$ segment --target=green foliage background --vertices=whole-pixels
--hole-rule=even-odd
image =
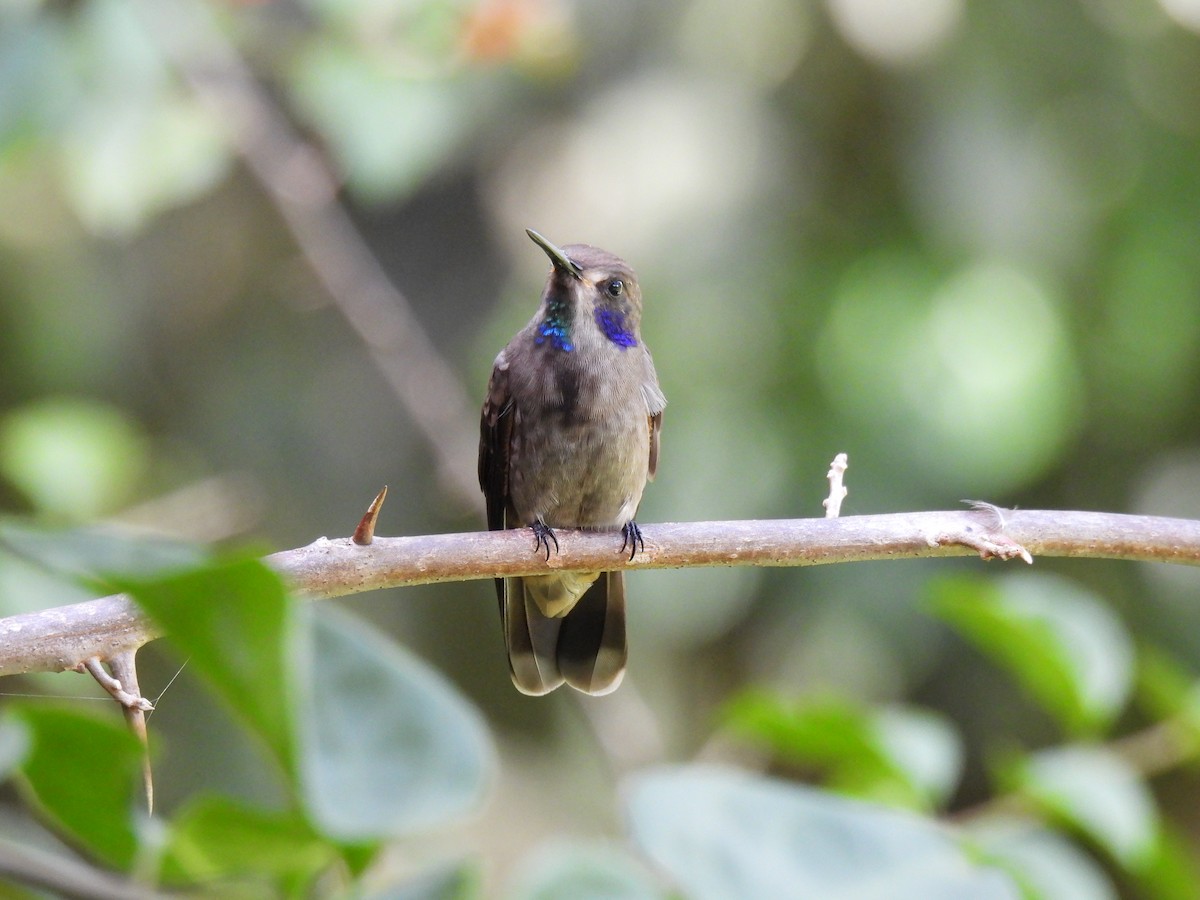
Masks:
[[[636,266],[647,298],[645,328],[669,400],[659,478],[646,495],[641,521],[820,515],[828,460],[850,454],[848,514],[953,507],[964,496],[1032,508],[1072,508],[1200,517],[1200,14],[1189,0],[908,0],[784,0],[569,3],[564,0],[312,0],[236,3],[11,0],[0,7],[0,512],[0,614],[88,599],[100,575],[182,597],[274,595],[244,556],[349,532],[380,484],[391,485],[381,533],[475,531],[483,520],[430,477],[435,457],[312,274],[264,191],[237,158],[224,117],[198,102],[163,49],[172,27],[200,17],[237,50],[286,116],[325,157],[365,238],[473,397],[481,398],[493,355],[533,312],[546,262],[522,230],[611,248]],[[679,832],[699,822],[777,822],[776,837],[856,816],[790,784],[744,785],[727,771],[661,769],[626,784],[615,769],[720,758],[932,816],[959,812],[975,858],[1002,859],[1026,897],[1193,896],[1200,889],[1193,681],[1200,666],[1200,580],[1194,570],[1040,559],[1031,573],[958,562],[640,573],[630,578],[632,659],[628,686],[583,710],[567,692],[533,701],[510,688],[490,584],[468,583],[369,595],[342,603],[379,631],[264,630],[243,651],[291,660],[262,685],[245,659],[209,654],[221,617],[172,619],[178,640],[142,652],[142,688],[153,698],[192,655],[150,721],[165,845],[159,874],[199,879],[253,871],[249,883],[302,892],[407,883],[430,894],[662,896],[671,884],[700,897],[805,883],[804,857],[749,831]],[[345,772],[397,783],[415,777],[408,756],[312,770],[382,704],[409,710],[401,682],[469,731],[476,720],[415,658],[440,671],[487,722],[475,767],[449,768],[431,817],[397,824],[391,793],[374,796]],[[39,803],[92,860],[130,871],[147,852],[145,831],[99,833],[46,798],[67,761],[42,755],[79,724],[35,706],[12,712],[5,757],[24,786],[2,821],[18,835]],[[378,661],[380,693],[341,673],[354,713],[322,731],[305,674],[312,644]],[[884,817],[861,827],[914,842],[913,858],[966,865],[980,896],[1009,894],[921,830]],[[730,871],[781,873],[782,882],[729,882],[686,861],[714,847],[729,851]],[[9,679],[10,691],[97,696],[82,677]],[[1160,767],[1131,736],[1168,733],[1173,755]],[[210,565],[186,546],[215,543],[241,552]],[[258,841],[268,850],[237,865],[221,855]],[[154,544],[110,537],[117,528],[153,536]],[[96,787],[121,802],[120,783]]]

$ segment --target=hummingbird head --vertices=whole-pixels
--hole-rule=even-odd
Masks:
[[[590,245],[574,244],[558,247],[533,230],[526,230],[529,237],[545,251],[553,266],[543,294],[544,317],[539,330],[538,344],[548,340],[561,350],[570,351],[574,347],[571,335],[577,316],[592,318],[606,339],[622,349],[638,345],[642,301],[640,287],[630,266],[617,256]]]

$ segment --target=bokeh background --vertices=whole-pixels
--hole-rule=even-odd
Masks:
[[[98,524],[270,551],[350,532],[375,491],[389,484],[381,534],[478,530],[483,512],[471,489],[478,409],[494,354],[534,312],[547,263],[523,229],[615,251],[637,268],[646,298],[644,330],[668,398],[660,471],[639,513],[640,522],[820,516],[829,459],[849,453],[847,515],[955,507],[964,496],[1012,506],[1200,516],[1200,5],[1194,0],[776,0],[571,3],[564,0],[311,0],[244,3],[7,0],[0,9],[0,511],[50,525]],[[484,711],[502,746],[501,777],[471,836],[500,880],[547,837],[614,833],[613,771],[628,763],[710,754],[721,704],[746,686],[922,704],[947,713],[965,736],[969,769],[959,802],[977,797],[982,757],[998,742],[1038,745],[1050,723],[923,607],[929,578],[980,564],[942,560],[787,570],[742,569],[639,573],[629,579],[632,661],[626,688],[585,708],[566,692],[529,700],[509,685],[491,584],[479,582],[373,594],[344,601],[447,674]],[[184,671],[154,714],[162,809],[204,786],[261,796],[260,761]],[[1200,583],[1193,572],[1127,564],[1038,560],[1037,573],[1058,573],[1104,601],[1135,635],[1200,669]],[[413,371],[386,315],[363,338],[348,302],[376,265],[402,295],[375,295],[384,308],[405,302],[453,380]],[[13,563],[0,570],[3,614],[83,599]],[[444,417],[435,442],[417,423],[402,394],[431,397]],[[175,674],[177,660],[148,649],[142,687],[152,696]],[[340,298],[326,289],[316,246],[350,269]],[[36,679],[34,690],[86,693],[82,678]],[[1182,775],[1170,787],[1185,808],[1200,786]]]

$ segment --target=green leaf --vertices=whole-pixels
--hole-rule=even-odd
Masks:
[[[0,474],[21,490],[36,510],[69,521],[89,520],[111,511],[129,498],[147,464],[148,444],[136,427],[117,408],[78,398],[45,398],[8,413],[0,422]]]
[[[87,582],[86,595],[94,597],[97,584],[103,581],[103,573],[116,571],[141,577],[176,572],[182,568],[202,565],[208,558],[206,551],[197,545],[171,539],[126,534],[101,526],[84,526],[67,529],[39,527],[17,520],[0,520],[0,552],[5,566],[10,559],[24,561],[45,571],[48,577]]]
[[[948,800],[958,786],[963,766],[963,749],[959,735],[945,719],[928,711],[895,707],[886,707],[872,712],[873,725],[882,751],[924,801],[923,808],[930,808]]]
[[[562,842],[555,842],[543,847],[524,864],[513,887],[506,895],[511,900],[629,900],[663,900],[667,895],[644,868],[625,852],[612,847]]]
[[[1159,832],[1158,814],[1152,796],[1138,774],[1122,757],[1102,747],[1082,746],[1065,746],[1034,754],[1018,765],[1009,777],[1016,777],[1018,789],[1046,809],[1070,823],[1094,841],[1127,870],[1134,870],[1146,863],[1155,850]]]
[[[169,640],[189,658],[189,665],[262,739],[286,772],[294,772],[291,673],[293,669],[294,644],[292,603],[278,574],[256,559],[234,559],[152,580],[119,580],[123,588],[168,632]]]
[[[0,718],[0,781],[7,780],[14,772],[18,770],[28,754],[30,741],[28,729],[13,716]]]
[[[947,900],[970,897],[974,900],[1016,900],[1020,894],[1007,875],[995,869],[978,866],[945,830],[917,816],[831,795],[814,789],[724,769],[696,767],[664,768],[633,778],[628,795],[628,813],[633,840],[687,897],[696,899],[740,897],[853,897],[865,900]]]
[[[28,731],[28,752],[19,767],[23,784],[33,800],[56,824],[104,863],[128,871],[139,847],[132,817],[135,792],[141,770],[142,750],[140,743],[118,720],[103,720],[76,712],[44,706],[16,706],[12,712]]]
[[[1165,821],[1160,827],[1159,836],[1152,854],[1138,866],[1133,875],[1141,889],[1142,896],[1152,897],[1156,900],[1193,900],[1200,895],[1200,876],[1191,835],[1182,833]]]
[[[66,193],[80,219],[95,232],[126,236],[141,226],[150,216],[193,199],[212,187],[228,168],[229,155],[223,123],[179,83],[145,24],[129,6],[116,0],[90,0],[73,19],[74,72],[80,96],[69,116],[63,116],[59,145]]]
[[[1155,720],[1170,719],[1177,730],[1175,740],[1181,743],[1188,742],[1194,750],[1200,743],[1200,681],[1179,662],[1161,649],[1151,645],[1139,647],[1137,684],[1139,705]]]
[[[351,187],[361,199],[379,201],[397,198],[411,191],[447,160],[469,132],[471,120],[460,85],[446,79],[400,76],[386,64],[331,40],[314,41],[295,55],[289,78],[297,109],[324,137]]]
[[[1093,858],[1061,834],[1031,821],[1013,818],[993,816],[971,826],[970,833],[973,843],[985,857],[1011,873],[1026,893],[1027,900],[1117,900],[1118,893],[1105,871]]]
[[[102,527],[55,529],[34,526],[17,520],[0,520],[0,615],[12,615],[89,600],[115,589],[107,583],[101,573],[117,571],[142,575],[198,565],[206,558],[204,552],[197,546],[176,541],[123,535]]]
[[[1193,707],[1196,694],[1197,680],[1183,665],[1161,648],[1148,644],[1142,644],[1137,650],[1137,695],[1140,706],[1154,719],[1168,718],[1187,712]]]
[[[337,848],[316,834],[301,815],[290,812],[268,812],[252,809],[226,798],[210,797],[195,801],[177,815],[171,827],[163,873],[166,880],[194,882],[234,876],[251,876],[303,884],[338,858]]]
[[[792,763],[818,768],[827,775],[830,785],[838,790],[889,804],[928,808],[947,798],[956,785],[961,769],[961,747],[953,730],[932,714],[898,708],[871,710],[845,700],[826,697],[791,703],[774,695],[753,691],[741,694],[725,708],[725,722],[733,731],[765,747]]]
[[[1059,576],[1023,574],[987,581],[973,577],[938,580],[933,586],[932,607],[937,614],[1013,674],[1031,696],[1068,731],[1075,734],[1094,734],[1106,728],[1123,708],[1131,688],[1134,656],[1129,636],[1121,623],[1098,598],[1073,582]]]
[[[875,765],[880,761],[864,711],[848,701],[830,697],[815,698],[792,704],[780,696],[760,691],[746,691],[734,698],[725,708],[723,717],[726,725],[739,734],[756,739],[776,753],[794,762],[831,766],[843,761],[855,761]]]
[[[303,671],[307,676],[301,704],[301,791],[312,821],[324,833],[340,840],[358,841],[414,832],[450,822],[480,804],[491,773],[494,754],[488,731],[480,715],[440,675],[346,613],[327,607],[304,609],[310,624]]]

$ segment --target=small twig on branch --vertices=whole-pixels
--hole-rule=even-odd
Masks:
[[[532,551],[527,530],[400,537],[376,537],[370,547],[358,546],[350,539],[321,539],[308,546],[271,555],[265,559],[303,596],[321,599],[392,587],[544,573],[548,570],[580,571],[711,566],[798,566],[876,560],[974,555],[990,545],[1018,548],[1041,557],[1107,558],[1200,565],[1200,521],[1102,513],[1057,511],[1004,511],[1004,532],[996,531],[996,510],[976,509],[816,519],[710,522],[643,525],[645,548],[632,562],[620,553],[620,533],[557,530],[561,550],[548,560]],[[157,629],[127,596],[116,595],[80,604],[0,619],[0,675],[72,669],[93,656],[105,660],[160,636]]]
[[[832,519],[839,517],[842,502],[848,494],[848,490],[844,485],[844,476],[848,466],[848,455],[844,453],[838,453],[832,462],[826,477],[830,485],[829,496],[822,502],[826,511],[825,516]]]
[[[98,657],[92,657],[83,661],[81,665],[77,667],[80,671],[86,670],[122,707],[133,710],[148,711],[153,710],[153,705],[134,690],[134,692],[127,691],[123,684],[123,680],[111,675],[105,670],[101,661]],[[128,654],[120,653],[114,659],[123,657]]]

